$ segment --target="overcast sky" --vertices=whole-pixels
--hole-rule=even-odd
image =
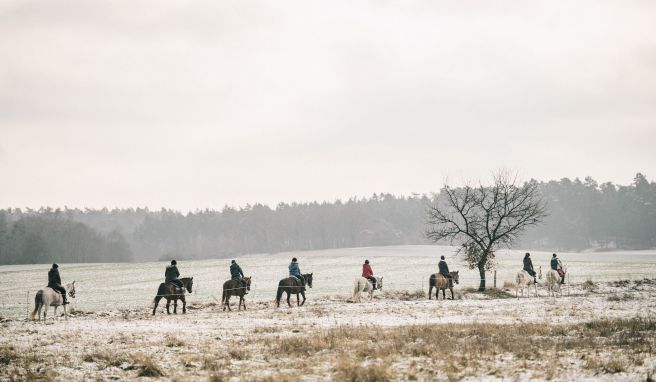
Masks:
[[[361,1],[132,1],[0,1],[0,207],[51,206],[88,207],[166,207],[184,210],[259,202],[330,200],[388,192],[405,195],[439,190],[446,176],[455,184],[464,179],[486,178],[502,166],[541,180],[591,176],[600,181],[629,182],[638,170],[656,179],[656,1]]]

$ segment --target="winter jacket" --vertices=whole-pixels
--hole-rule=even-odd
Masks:
[[[297,262],[291,262],[289,266],[289,275],[291,276],[302,277],[302,275],[299,266]]]
[[[58,269],[54,268],[51,268],[48,273],[48,287],[51,287],[61,285],[61,280],[60,275]]]
[[[244,276],[243,272],[241,268],[237,263],[233,263],[230,267],[231,278],[237,280],[241,280]]]
[[[551,267],[551,269],[555,270],[559,269],[561,264],[559,259],[554,257],[555,258],[552,258],[550,263]]]
[[[180,275],[179,270],[178,272],[177,266],[173,265],[169,265],[166,269],[165,274],[165,281],[168,282],[173,280],[177,280]]]
[[[529,257],[525,257],[523,260],[523,269],[530,272],[534,272],[534,270],[531,259]]]
[[[363,264],[362,277],[367,278],[373,276],[373,271],[370,265],[368,264]]]
[[[439,274],[441,274],[445,276],[450,276],[450,272],[449,271],[448,266],[445,260],[440,260],[439,265],[438,263],[439,269]]]

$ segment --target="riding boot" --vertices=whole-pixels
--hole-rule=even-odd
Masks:
[[[67,301],[67,297],[65,293],[63,295],[62,293],[63,301],[63,305],[66,305],[70,303]]]
[[[563,278],[565,277],[561,278],[561,280],[560,284],[565,284],[565,278]]]

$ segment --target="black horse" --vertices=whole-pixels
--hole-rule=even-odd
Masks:
[[[232,295],[237,296],[240,298],[238,306],[239,311],[243,303],[244,310],[246,310],[245,300],[244,297],[246,290],[250,290],[251,281],[251,277],[245,277],[244,280],[246,285],[244,286],[240,281],[232,279],[224,282],[223,287],[222,299],[223,309],[225,311],[227,306],[228,310],[230,310],[229,300]]]
[[[302,306],[306,300],[305,293],[305,288],[297,278],[293,277],[287,277],[289,278],[282,279],[279,283],[276,296],[276,307],[279,307],[281,298],[284,291],[287,293],[287,302],[290,308],[291,307],[290,298],[292,293],[297,295],[297,302],[298,306]],[[312,283],[313,273],[308,274],[304,274],[303,276],[305,283],[308,287],[312,288]],[[303,297],[303,301],[300,302],[299,294]]]
[[[183,304],[183,313],[186,313],[186,303],[184,291],[180,292],[174,284],[168,283],[161,283],[158,289],[157,295],[154,299],[153,315],[155,315],[156,309],[160,300],[163,298],[166,298],[167,302],[166,306],[167,314],[170,314],[169,308],[170,306],[170,301],[173,300],[174,302],[174,314],[177,314],[177,300],[180,299]],[[183,284],[184,288],[190,293],[192,293],[193,277],[189,278],[183,278],[179,279]]]

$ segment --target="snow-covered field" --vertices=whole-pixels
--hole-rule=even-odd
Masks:
[[[558,254],[569,268],[571,280],[563,298],[546,297],[546,290],[540,289],[541,298],[509,298],[501,291],[484,295],[467,290],[478,285],[478,272],[466,269],[453,254],[453,247],[405,246],[318,251],[241,257],[237,260],[254,281],[246,312],[224,312],[215,304],[220,297],[219,285],[228,277],[229,260],[178,261],[183,276],[193,276],[196,283],[185,315],[166,315],[161,304],[157,316],[150,316],[150,303],[163,276],[164,263],[116,264],[59,264],[64,282],[76,280],[77,296],[72,306],[76,313],[66,321],[60,319],[43,324],[25,320],[34,292],[45,284],[48,265],[0,266],[0,278],[5,293],[0,298],[1,335],[0,354],[0,380],[36,378],[113,380],[162,375],[165,379],[260,380],[423,380],[494,379],[645,380],[656,365],[653,349],[655,335],[656,283],[656,252]],[[303,272],[314,272],[314,288],[309,290],[306,306],[275,309],[272,302],[278,280],[286,275],[286,267],[292,255],[298,257]],[[462,283],[456,287],[456,301],[429,301],[416,291],[427,292],[427,277],[437,269],[437,260],[444,253],[452,270],[460,270]],[[358,304],[346,303],[363,259],[369,259],[376,273],[384,277],[384,291],[372,302]],[[497,284],[500,289],[520,268],[524,251],[505,251],[498,254]],[[397,332],[417,327],[420,333],[443,330],[464,336],[448,345],[426,333],[426,338],[395,342],[412,334]],[[506,348],[502,340],[525,332],[532,350]],[[551,253],[531,252],[535,266],[547,267]],[[472,350],[467,341],[473,337],[489,345]],[[609,326],[613,330],[591,332],[592,328]],[[366,342],[349,329],[371,337]],[[444,351],[459,355],[445,361]],[[551,334],[541,331],[552,327],[562,328]],[[347,345],[361,351],[344,354]],[[554,343],[538,351],[547,339]]]

